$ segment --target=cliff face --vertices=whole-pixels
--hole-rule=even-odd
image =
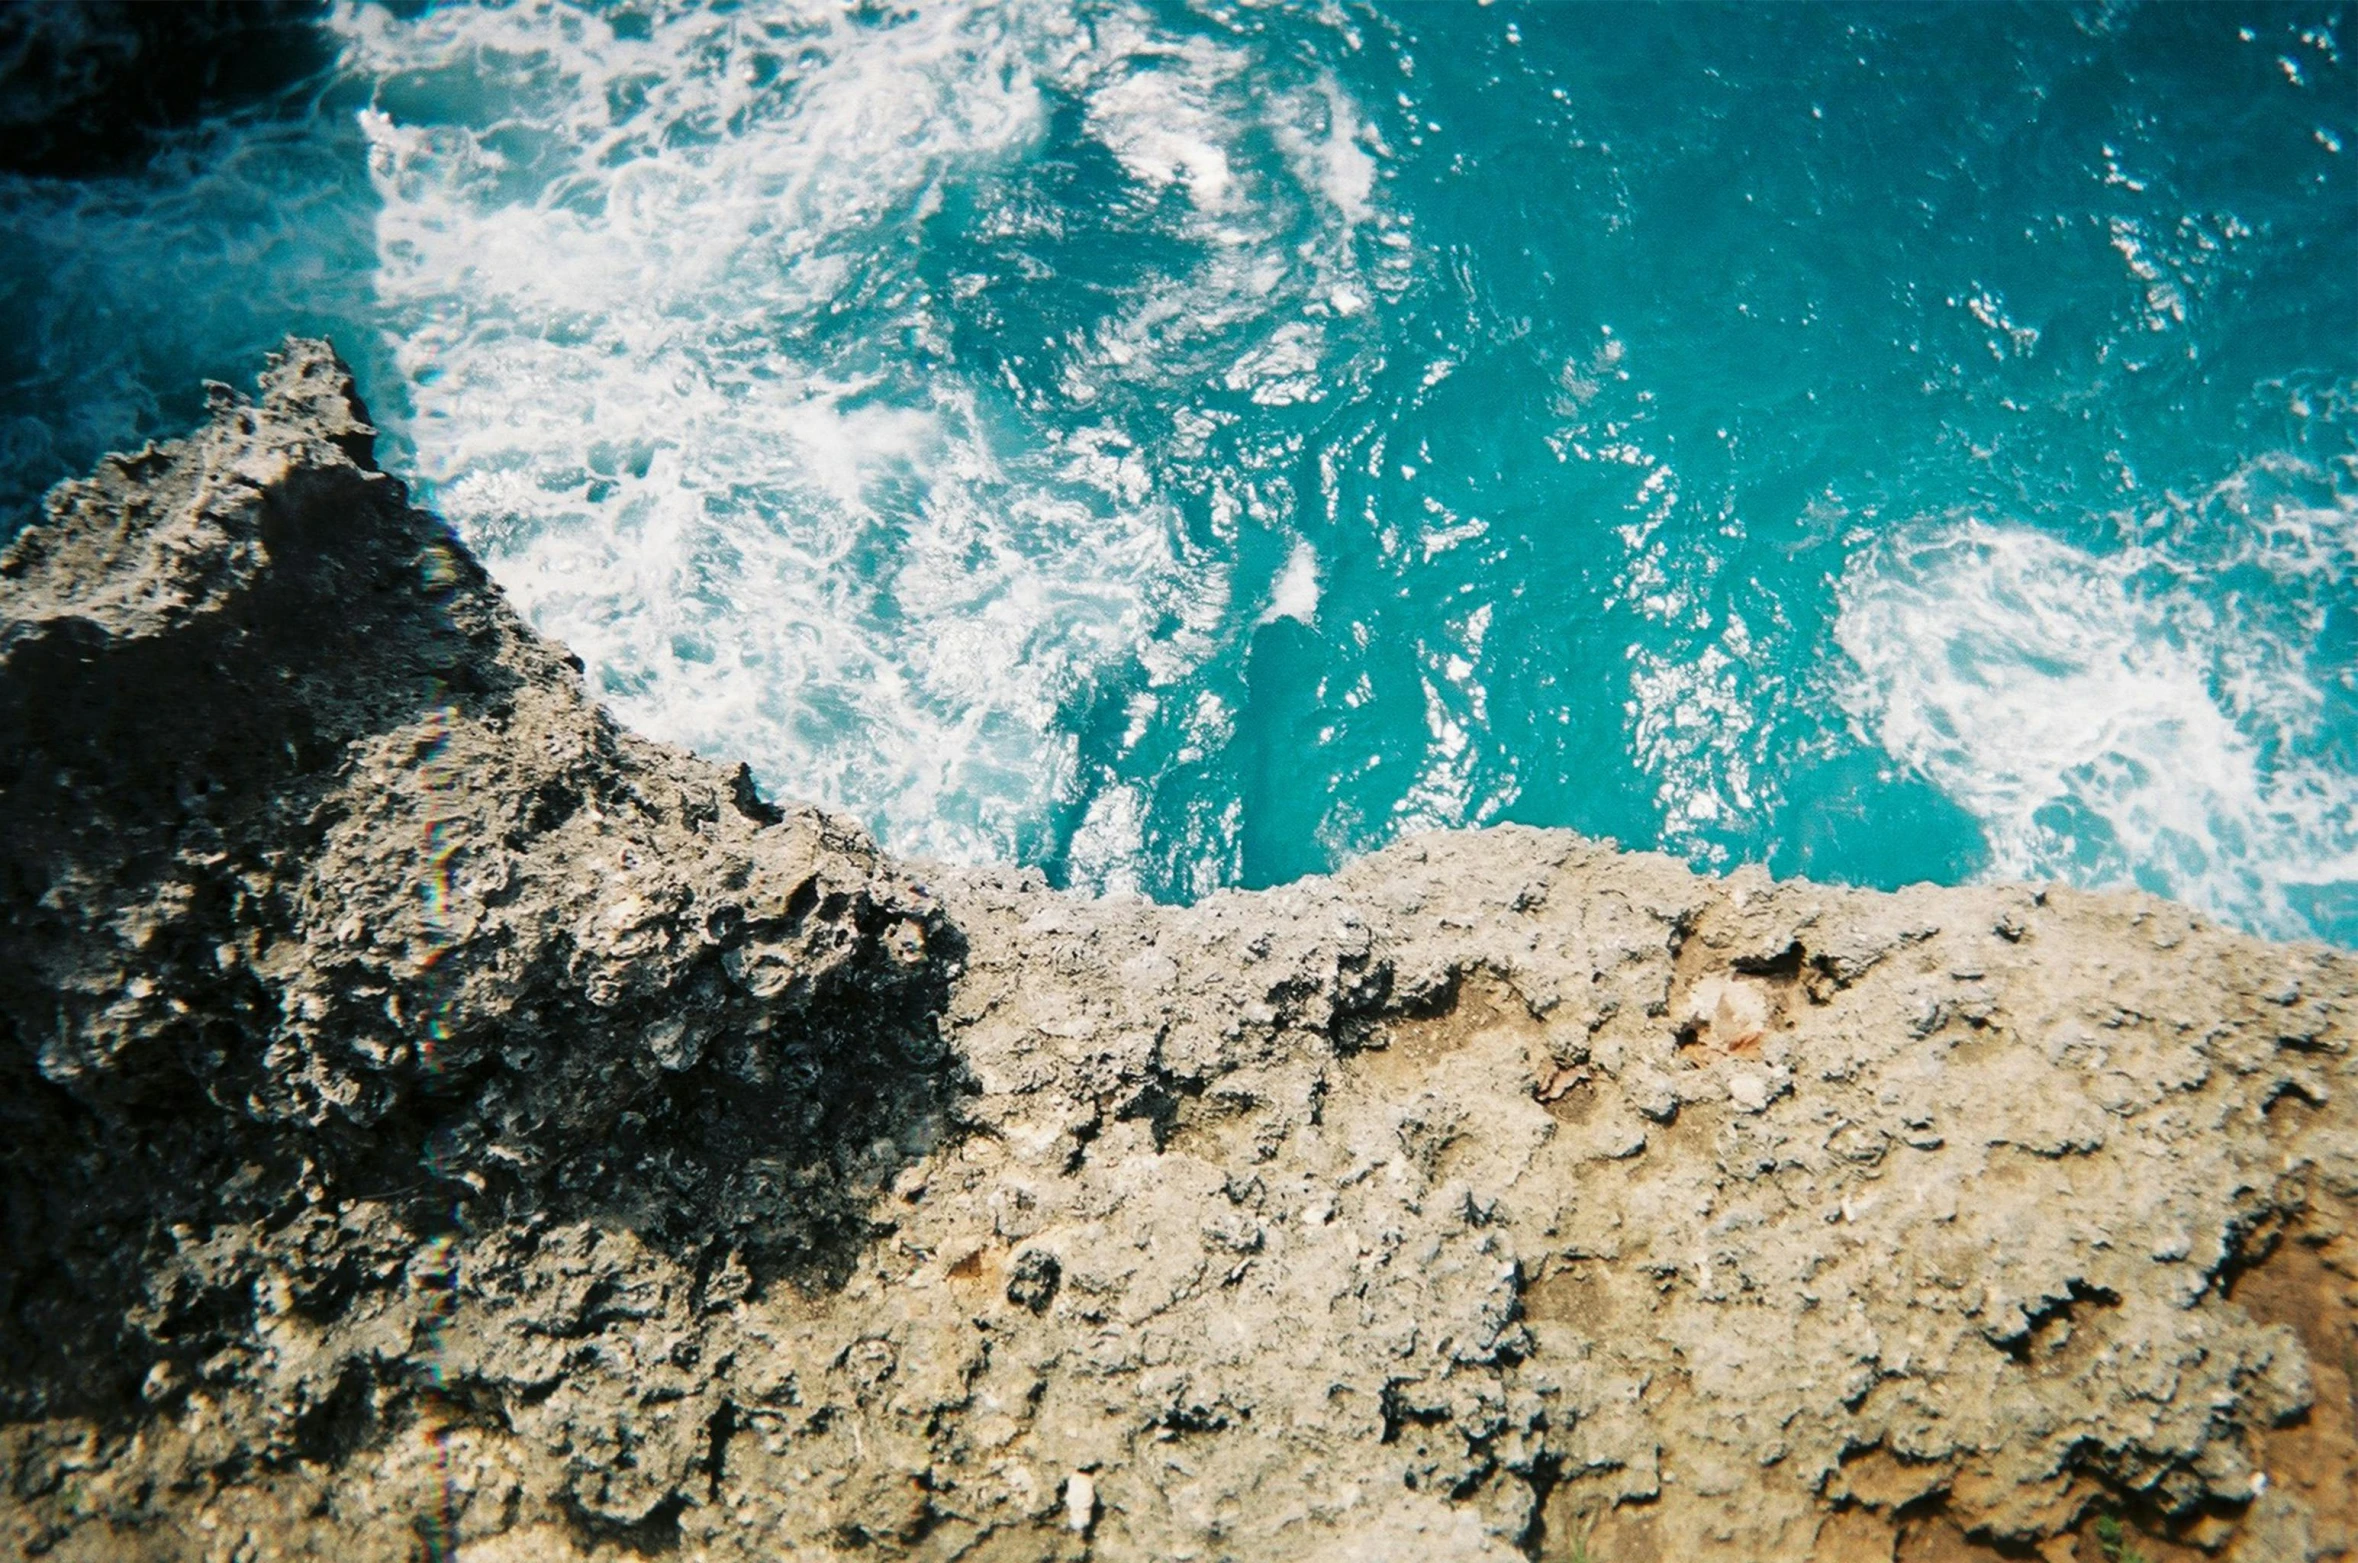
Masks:
[[[326,346],[291,342],[251,404],[222,391],[196,437],[104,464],[0,558],[0,1163],[9,1209],[0,1292],[0,1541],[55,1558],[1319,1558],[1866,1559],[2100,1555],[2094,1526],[2125,1518],[2147,1557],[2334,1558],[2358,1547],[2357,963],[2222,933],[2166,903],[2005,887],[1876,894],[1689,871],[1555,832],[1424,837],[1317,881],[1180,908],[1054,894],[1028,874],[891,864],[847,823],[761,802],[744,776],[618,732],[447,533],[372,466],[367,420]]]

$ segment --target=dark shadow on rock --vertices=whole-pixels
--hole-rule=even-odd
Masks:
[[[923,981],[902,986],[881,1004],[856,990],[814,1007],[795,1036],[760,1049],[741,1048],[694,1071],[657,1082],[618,1116],[613,1139],[560,1161],[538,1187],[522,1186],[517,1194],[560,1220],[585,1219],[624,1225],[705,1273],[735,1254],[756,1291],[780,1279],[806,1290],[833,1289],[879,1230],[871,1215],[900,1171],[936,1149],[956,1131],[956,1100],[973,1089],[960,1063],[940,1041],[936,1021],[947,1002],[947,972],[937,964]],[[953,961],[960,947],[953,930],[938,930],[934,948]]]
[[[207,557],[170,539],[187,580],[145,558],[137,523],[168,524],[167,506],[206,504],[168,449],[112,459],[104,473],[133,527],[120,537],[76,539],[126,580],[83,579],[23,613],[44,572],[38,535],[0,558],[0,1018],[0,1176],[8,1216],[0,1264],[0,1411],[127,1401],[150,1365],[121,1346],[125,1314],[146,1312],[158,1337],[215,1341],[242,1327],[234,1288],[148,1287],[158,1232],[256,1218],[304,1183],[306,1163],[382,1155],[385,1146],[306,1144],[238,1115],[235,1102],[260,1062],[245,1040],[274,1024],[272,992],[236,951],[247,926],[268,927],[284,909],[249,904],[248,882],[303,846],[347,745],[414,717],[440,674],[466,668],[478,700],[513,699],[514,685],[471,664],[465,636],[434,596],[416,590],[416,555],[446,534],[367,463],[365,435],[341,432],[342,465],[289,473]],[[66,1041],[77,1014],[154,992],[170,1013],[101,1040],[99,1060]],[[123,919],[113,950],[92,949],[93,934]],[[247,417],[224,392],[216,417]]]
[[[951,1133],[964,1080],[936,1025],[961,946],[957,931],[850,826],[760,800],[745,775],[623,736],[581,691],[577,663],[524,627],[445,526],[374,468],[365,409],[325,344],[291,344],[256,405],[217,392],[212,423],[188,442],[106,461],[0,557],[0,1420],[74,1413],[122,1423],[207,1381],[234,1381],[268,1293],[318,1322],[418,1276],[420,1245],[538,1221],[631,1229],[719,1299],[732,1286],[836,1284],[874,1233],[870,1213],[898,1171]],[[337,1379],[272,1436],[291,1458],[371,1437],[364,1391]]]

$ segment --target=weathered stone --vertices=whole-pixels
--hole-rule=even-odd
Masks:
[[[2357,1486],[2358,1121],[2351,956],[2236,937],[2164,902],[2004,887],[1874,893],[1709,877],[1557,832],[1510,829],[1415,839],[1320,880],[1178,908],[1059,895],[1026,870],[893,866],[838,820],[759,802],[742,775],[618,733],[443,529],[370,464],[365,416],[325,347],[302,343],[189,442],[111,460],[0,559],[0,1004],[10,1242],[0,1354],[0,1544],[57,1557],[573,1558],[676,1549],[701,1558],[1912,1558],[2060,1547],[2126,1515],[2150,1557],[2348,1556]]]

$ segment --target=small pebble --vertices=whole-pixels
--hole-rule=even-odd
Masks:
[[[1086,1535],[1095,1522],[1097,1501],[1093,1477],[1086,1472],[1075,1472],[1068,1477],[1065,1486],[1066,1521],[1068,1528],[1077,1534]]]

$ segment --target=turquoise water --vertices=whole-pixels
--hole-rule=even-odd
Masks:
[[[1512,820],[1572,827],[1692,859],[1875,885],[1999,876],[2147,886],[2252,929],[2358,943],[2358,102],[2342,6],[909,5],[342,8],[334,71],[171,142],[148,171],[77,181],[0,178],[0,504],[194,409],[194,375],[242,379],[281,329],[328,329],[358,366],[392,448],[538,625],[572,644],[623,719],[857,814],[903,852],[1039,863],[1062,882],[1181,898],[1313,872],[1411,829]]]

